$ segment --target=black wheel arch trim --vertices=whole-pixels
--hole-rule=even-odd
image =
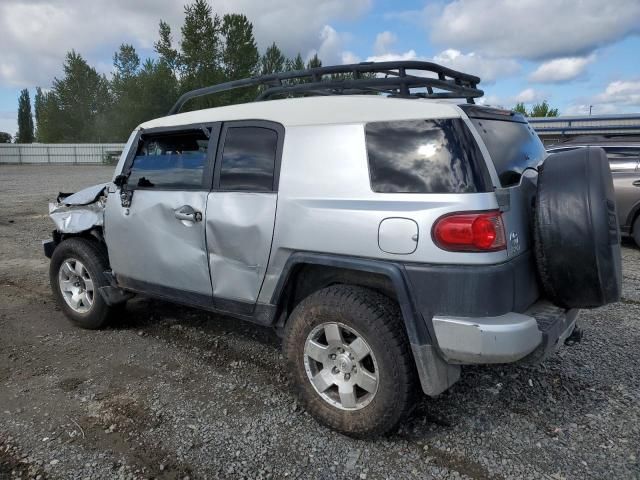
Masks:
[[[295,267],[306,264],[348,269],[362,272],[380,274],[388,278],[393,285],[402,314],[409,342],[414,345],[435,345],[435,335],[432,328],[416,307],[410,292],[410,288],[406,277],[406,273],[403,265],[395,262],[309,252],[295,252],[290,255],[281,273],[277,284],[272,295],[271,304],[280,305],[283,300],[285,291]]]

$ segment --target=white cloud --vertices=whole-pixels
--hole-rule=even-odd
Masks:
[[[344,51],[341,56],[342,64],[348,64],[359,63],[360,61],[360,57],[359,57],[352,52],[348,51]]]
[[[542,64],[529,76],[529,80],[533,82],[544,83],[560,83],[573,80],[584,74],[588,65],[595,61],[595,53],[585,57],[571,57],[555,59]]]
[[[375,55],[367,57],[367,61],[380,62],[390,61],[409,60],[426,60],[426,57],[419,57],[415,51],[412,49],[403,53],[386,53],[379,55]]]
[[[515,74],[520,71],[520,66],[516,61],[508,59],[498,59],[486,57],[477,54],[473,52],[466,54],[454,49],[448,49],[439,53],[432,58],[418,55],[415,50],[412,49],[402,53],[395,53],[389,52],[368,57],[367,61],[421,60],[434,62],[462,72],[472,74],[480,77],[482,81],[481,85],[494,83],[496,79],[501,78]]]
[[[377,34],[373,50],[375,55],[383,55],[389,52],[391,48],[397,41],[397,36],[393,33],[389,31],[385,31]]]
[[[595,99],[597,103],[604,103],[617,104],[623,106],[636,107],[640,107],[640,79],[638,80],[622,80],[614,81],[608,84],[604,92],[599,95],[597,95]]]
[[[640,2],[636,0],[619,0],[612,2],[597,0],[559,0],[552,2],[545,0],[455,0],[434,13],[431,5],[431,19],[427,21],[431,34],[431,39],[436,43],[463,50],[471,50],[495,57],[516,57],[532,59],[584,56],[599,47],[619,40],[631,34],[640,33]]]
[[[22,86],[49,85],[53,76],[61,74],[61,67],[65,53],[74,48],[94,63],[108,59],[121,42],[131,42],[138,48],[151,48],[157,37],[158,23],[161,18],[171,24],[174,41],[178,42],[183,18],[183,1],[169,0],[33,0],[26,2],[19,0],[1,0],[0,5],[0,25],[3,53],[0,59],[0,85]],[[318,34],[327,34],[326,27],[330,21],[357,18],[370,8],[372,0],[355,0],[347,2],[340,0],[272,0],[268,2],[256,2],[252,0],[217,0],[211,4],[217,14],[244,13],[253,24],[257,43],[262,51],[274,40],[288,57],[320,48],[323,41],[328,41],[326,48],[331,47],[330,38],[320,38]]]
[[[542,101],[546,99],[546,94],[532,88],[527,88],[516,95],[514,98],[515,103],[522,103],[529,104],[538,102]]]
[[[483,84],[492,84],[498,79],[513,75],[520,71],[520,66],[516,61],[511,59],[493,58],[487,57],[473,52],[466,54],[454,49],[448,49],[434,56],[433,60],[438,63],[448,67],[454,69],[478,76],[481,78]]]
[[[319,36],[320,43],[318,49],[313,49],[307,53],[307,59],[311,58],[316,53],[325,65],[337,64],[342,62],[343,52],[343,47],[346,41],[346,35],[338,33],[335,29],[329,25],[325,25],[322,29]]]

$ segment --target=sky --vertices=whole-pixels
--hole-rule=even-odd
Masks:
[[[288,57],[300,52],[307,59],[317,52],[325,65],[377,60],[412,59],[433,61],[481,77],[480,87],[486,92],[480,103],[508,107],[523,101],[527,106],[545,99],[563,115],[587,114],[591,105],[593,114],[640,113],[640,0],[251,0],[211,0],[215,13],[244,13],[253,24],[257,43],[262,53],[274,40]],[[0,0],[0,131],[16,134],[18,96],[21,89],[29,88],[33,99],[36,85],[49,89],[54,78],[62,76],[62,65],[66,52],[73,49],[80,53],[102,74],[111,75],[113,54],[122,42],[132,43],[142,58],[154,57],[153,44],[157,39],[158,22],[162,18],[172,26],[174,41],[179,42],[185,0]]]

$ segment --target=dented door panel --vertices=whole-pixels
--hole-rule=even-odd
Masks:
[[[269,258],[274,227],[277,197],[277,193],[227,192],[213,192],[208,195],[206,222],[206,237],[214,296],[249,303],[255,303],[257,299],[264,277]]]
[[[189,206],[204,217],[206,209],[207,191],[178,191],[134,190],[130,209],[122,207],[118,189],[108,196],[105,217],[105,236],[109,251],[111,266],[119,281],[124,277],[163,287],[211,296],[212,292],[205,244],[204,221],[186,221],[179,213],[183,207]]]

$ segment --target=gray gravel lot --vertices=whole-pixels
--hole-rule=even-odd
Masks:
[[[628,243],[623,249],[624,297],[620,303],[580,314],[585,337],[581,344],[563,349],[541,366],[476,367],[464,369],[461,381],[437,399],[424,399],[396,435],[372,441],[354,441],[318,425],[297,403],[290,390],[277,337],[269,330],[222,317],[145,298],[136,298],[114,327],[96,333],[73,328],[54,304],[48,285],[48,260],[42,256],[40,243],[54,227],[47,215],[47,203],[59,190],[71,191],[109,179],[113,168],[78,166],[0,166],[0,421],[0,478],[311,478],[476,478],[640,478],[640,325],[640,251]]]

